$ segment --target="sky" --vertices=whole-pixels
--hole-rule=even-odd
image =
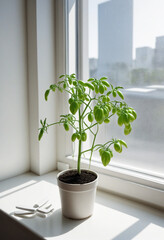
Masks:
[[[164,0],[133,0],[133,58],[135,58],[135,48],[139,47],[148,46],[154,48],[155,46],[155,40],[156,36],[164,36]],[[100,4],[103,2],[110,1],[108,0],[89,0],[89,54],[89,58],[98,58],[98,4]]]

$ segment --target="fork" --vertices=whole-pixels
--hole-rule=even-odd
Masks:
[[[17,211],[16,211],[13,213],[17,216],[26,217],[34,217],[36,214],[41,217],[46,217],[51,213],[53,212],[54,208],[51,203],[50,203],[48,199],[47,201],[41,201],[37,203],[32,207],[18,206],[15,207],[21,210]]]
[[[23,205],[16,206],[17,209],[19,209],[32,212],[32,213],[36,211],[38,208],[42,207],[47,203],[50,201],[46,199],[47,200],[43,199],[45,200],[41,200],[34,204],[32,207]]]

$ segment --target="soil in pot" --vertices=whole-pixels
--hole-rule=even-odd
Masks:
[[[75,170],[71,170],[67,172],[66,172],[59,176],[59,180],[65,183],[74,184],[84,184],[89,183],[93,181],[97,178],[96,174],[95,174],[92,172],[85,170],[81,170],[81,174],[77,174],[79,173]]]

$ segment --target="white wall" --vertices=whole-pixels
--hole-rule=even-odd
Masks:
[[[28,104],[27,81],[27,49],[26,34],[25,1],[21,0],[1,0],[0,3],[0,98],[0,168],[0,180],[26,171],[30,169],[29,152],[29,147]]]
[[[51,0],[0,0],[0,94],[1,98],[0,103],[0,180],[14,176],[30,170],[40,175],[41,174],[54,170],[56,166],[56,135],[55,128],[51,129],[48,135],[46,133],[41,142],[38,142],[38,129],[40,126],[40,119],[47,117],[49,123],[55,120],[55,107],[57,100],[52,94],[46,103],[44,99],[44,92],[49,86],[55,82],[55,1]]]

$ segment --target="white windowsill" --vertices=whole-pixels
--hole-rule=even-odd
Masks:
[[[54,201],[55,207],[55,212],[47,218],[41,218],[37,217],[30,219],[17,218],[20,222],[24,224],[47,239],[58,239],[66,240],[64,239],[79,240],[99,240],[101,239],[106,240],[113,239],[111,240],[132,239],[139,240],[144,239],[155,240],[153,239],[163,240],[164,232],[163,225],[164,213],[156,209],[110,194],[98,190],[96,198],[95,208],[93,216],[85,220],[76,221],[67,219],[61,216],[60,201],[58,189],[56,182],[56,176],[57,172],[52,172],[41,177],[31,173],[27,173],[1,182],[0,187],[0,208],[9,214],[12,214],[17,204],[31,202],[40,198],[48,197],[52,201]]]
[[[123,196],[136,201],[142,202],[146,204],[157,208],[164,209],[164,182],[162,178],[154,177],[151,175],[129,170],[122,168],[110,165],[107,167],[103,167],[102,164],[92,160],[91,169],[95,171],[99,174],[99,179],[98,188],[101,190]],[[73,156],[67,156],[63,162],[69,164],[70,168],[76,168],[77,162],[76,158],[71,157]],[[89,168],[89,159],[82,159],[81,168]]]

